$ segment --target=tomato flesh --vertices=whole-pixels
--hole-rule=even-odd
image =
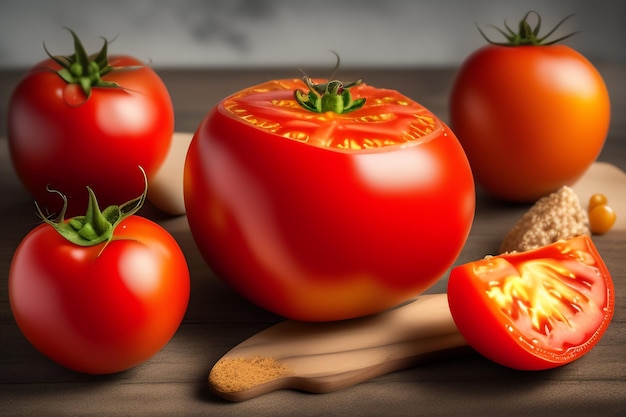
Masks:
[[[191,231],[202,254],[216,274],[248,299],[273,312],[292,319],[315,321],[337,320],[371,314],[398,304],[428,288],[441,276],[457,257],[468,235],[474,212],[474,186],[467,159],[452,132],[431,113],[418,104],[394,91],[360,85],[351,90],[356,98],[367,97],[366,106],[347,114],[313,113],[298,106],[293,97],[293,89],[305,87],[301,80],[277,80],[247,89],[228,98],[211,110],[195,134],[188,152],[185,169],[185,204]]]
[[[468,343],[484,356],[502,365],[517,369],[529,370],[546,369],[566,364],[582,356],[594,346],[605,332],[613,316],[614,302],[614,289],[610,274],[589,236],[582,236],[527,252],[507,254],[487,258],[454,268],[449,276],[448,293],[450,309],[457,326]]]

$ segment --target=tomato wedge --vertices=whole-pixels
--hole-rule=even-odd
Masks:
[[[452,316],[459,330],[468,343],[482,355],[504,366],[522,370],[535,370],[548,369],[567,364],[587,353],[600,339],[605,332],[612,318],[614,309],[614,286],[609,272],[589,236],[580,236],[529,251],[489,257],[454,268],[451,272],[448,285],[448,298]]]

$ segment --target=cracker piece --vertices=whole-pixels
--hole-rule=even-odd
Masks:
[[[521,218],[504,239],[500,248],[500,253],[509,252],[520,252],[534,249],[551,244],[559,240],[564,240],[583,235],[590,235],[588,215],[583,208],[577,195],[570,187],[564,186],[557,191],[538,200]]]

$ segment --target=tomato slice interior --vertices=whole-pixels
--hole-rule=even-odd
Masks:
[[[366,102],[363,107],[352,112],[340,114],[331,112],[315,113],[301,107],[294,98],[294,90],[299,89],[306,89],[305,83],[297,79],[291,80],[275,80],[243,90],[226,99],[221,105],[221,110],[258,128],[275,134],[282,137],[319,147],[353,151],[373,149],[406,144],[410,142],[425,141],[438,136],[443,128],[438,118],[420,104],[406,97],[394,90],[376,88],[363,83],[350,89],[355,98],[365,98]]]
[[[556,366],[575,359],[591,349],[604,333],[612,317],[614,301],[613,285],[609,272],[589,237],[582,236],[531,251],[490,257],[455,268],[450,275],[448,293],[451,311],[459,329],[470,344],[483,354],[505,365],[517,368],[528,368],[521,363],[534,363],[533,369]],[[504,347],[504,352],[497,351],[499,341]],[[539,359],[538,361],[528,360],[524,355]]]

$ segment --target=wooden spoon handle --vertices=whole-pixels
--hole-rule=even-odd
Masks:
[[[231,401],[243,401],[279,389],[289,388],[318,393],[339,390],[381,375],[421,363],[442,352],[466,347],[466,343],[458,331],[451,316],[445,294],[424,295],[407,304],[377,315],[345,321],[320,323],[309,323],[286,321],[273,326],[255,335],[233,348],[216,363],[209,376],[209,385],[216,394]]]

